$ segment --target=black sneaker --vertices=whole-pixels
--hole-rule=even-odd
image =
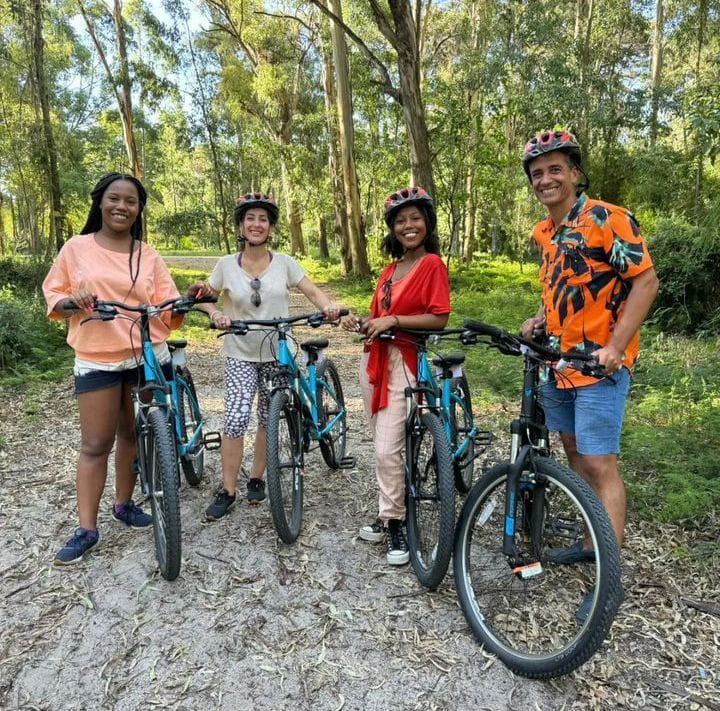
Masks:
[[[546,549],[545,556],[545,561],[559,565],[573,565],[579,563],[595,563],[595,551],[591,549],[590,550],[584,549],[582,541],[578,541],[571,546],[567,547]]]
[[[235,504],[236,500],[236,495],[231,496],[225,489],[221,489],[215,496],[214,500],[205,512],[206,519],[210,521],[218,520],[226,515]]]
[[[360,528],[359,533],[359,538],[366,541],[374,543],[378,543],[384,540],[386,533],[386,529],[381,519],[378,518],[371,524],[366,525]]]
[[[254,504],[264,501],[266,497],[265,490],[265,481],[262,479],[252,477],[248,479],[247,486],[247,499],[249,503]]]
[[[389,519],[387,527],[387,554],[386,558],[389,565],[403,565],[409,563],[409,551],[403,528],[403,522],[396,519]]]

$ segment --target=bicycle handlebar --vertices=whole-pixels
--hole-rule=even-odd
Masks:
[[[122,302],[97,300],[92,310],[97,312],[101,320],[112,320],[117,314],[117,309],[138,313],[142,313],[152,310],[162,311],[171,306],[176,313],[187,313],[197,303],[215,303],[219,299],[213,295],[206,295],[199,298],[186,296],[174,297],[168,299],[157,305],[150,305],[144,304],[133,306]],[[82,311],[72,299],[66,299],[59,304],[65,311]]]
[[[493,345],[506,355],[524,355],[526,348],[542,360],[555,363],[555,369],[561,371],[570,368],[580,371],[584,375],[601,378],[606,375],[604,366],[600,365],[595,355],[573,350],[565,352],[549,348],[533,340],[511,334],[497,327],[477,321],[466,319],[463,327],[474,334],[489,336]]]
[[[326,314],[322,311],[304,314],[293,316],[281,317],[273,319],[262,319],[232,320],[229,330],[219,336],[231,334],[236,335],[244,335],[250,330],[249,326],[258,326],[272,328],[288,325],[302,321],[307,321],[308,325],[313,328],[317,328],[326,322]],[[349,309],[339,309],[339,317],[345,316],[349,314]],[[211,324],[211,329],[217,329],[216,324]]]

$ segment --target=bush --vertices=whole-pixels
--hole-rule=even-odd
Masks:
[[[51,265],[44,261],[35,260],[19,256],[0,258],[0,274],[4,283],[25,291],[36,291],[40,289]]]
[[[720,253],[714,239],[708,239],[709,228],[695,227],[680,219],[658,219],[656,226],[656,234],[648,241],[660,282],[660,289],[652,319],[665,330],[673,332],[692,333],[707,331],[720,332],[720,291],[716,288],[720,277]]]
[[[35,372],[39,374],[52,371],[58,360],[58,353],[64,351],[64,336],[62,328],[46,319],[44,299],[36,297],[17,296],[8,285],[0,289],[0,375],[27,373]]]

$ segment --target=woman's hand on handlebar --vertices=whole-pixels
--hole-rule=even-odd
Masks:
[[[230,317],[219,310],[213,312],[210,316],[211,321],[213,325],[216,329],[228,331],[231,327],[232,321]]]
[[[371,319],[367,319],[362,322],[361,331],[366,334],[368,343],[370,342],[382,333],[397,327],[398,323],[397,318],[392,315]]]
[[[331,302],[322,309],[325,316],[325,321],[337,321],[340,317],[340,313],[341,307],[333,302]]]
[[[341,318],[340,323],[341,327],[345,330],[357,333],[361,331],[362,324],[362,320],[353,313],[351,312]]]
[[[97,300],[97,295],[90,290],[87,286],[81,286],[70,295],[70,300],[80,309],[89,313],[92,312]],[[63,313],[71,316],[74,310],[65,310],[62,306],[62,301],[58,305]]]

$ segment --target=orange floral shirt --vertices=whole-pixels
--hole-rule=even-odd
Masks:
[[[589,198],[582,194],[557,228],[550,217],[537,224],[533,231],[533,238],[541,250],[540,278],[543,284],[542,299],[551,346],[564,351],[574,349],[591,354],[608,343],[632,287],[632,279],[653,266],[647,247],[634,216],[624,208]],[[559,387],[588,385],[598,381],[575,371],[566,371],[563,378],[558,380]],[[637,359],[639,348],[639,331],[626,346],[624,365],[630,368]]]

